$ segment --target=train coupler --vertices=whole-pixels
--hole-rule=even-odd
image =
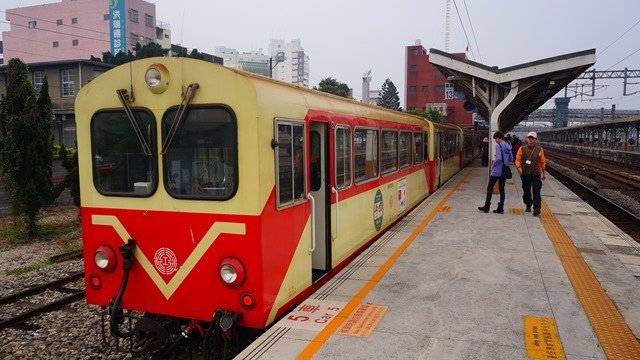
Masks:
[[[238,352],[238,329],[237,322],[242,318],[242,313],[223,310],[217,310],[214,314],[212,321],[208,328],[203,340],[203,354],[206,359],[230,359]]]

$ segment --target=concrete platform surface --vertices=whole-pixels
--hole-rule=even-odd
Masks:
[[[425,201],[301,305],[277,323],[241,354],[236,359],[511,359],[604,359],[617,357],[593,323],[593,312],[601,311],[599,305],[589,312],[588,300],[579,297],[582,280],[569,277],[565,269],[576,261],[585,262],[595,277],[595,283],[612,302],[636,345],[640,332],[640,246],[553,178],[544,181],[542,195],[545,206],[541,218],[523,211],[519,178],[507,180],[505,214],[483,213],[476,209],[483,204],[488,172],[476,162],[465,169]],[[558,242],[546,222],[552,220],[558,222],[579,255],[569,258],[558,255]],[[380,312],[367,315],[379,317],[380,322],[357,325],[352,315],[361,304],[379,305]],[[538,334],[540,327],[525,325],[525,317],[550,320],[557,328]],[[345,335],[345,324],[368,327],[369,336]],[[616,350],[624,358],[635,358],[636,349],[626,344]],[[533,353],[538,336],[542,336],[548,347],[545,353]],[[557,336],[556,343],[549,339],[551,335]],[[499,196],[494,195],[492,210]]]

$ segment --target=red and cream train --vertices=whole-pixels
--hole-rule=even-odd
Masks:
[[[136,342],[156,351],[174,347],[172,333],[197,334],[206,338],[213,333],[226,334],[237,326],[262,330],[311,293],[388,228],[479,154],[475,135],[470,131],[280,82],[194,59],[165,57],[140,60],[112,69],[82,88],[76,100],[76,110],[82,204],[81,208],[87,303],[104,306],[112,336],[137,338]],[[137,316],[128,328],[121,323]]]

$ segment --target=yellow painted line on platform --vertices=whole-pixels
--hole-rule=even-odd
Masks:
[[[336,331],[340,334],[361,337],[368,337],[373,331],[381,320],[388,308],[386,305],[366,304],[359,304],[357,308],[348,317]]]
[[[438,204],[389,258],[378,270],[372,277],[344,307],[340,313],[316,336],[298,356],[297,359],[311,359],[314,355],[337,329],[355,309],[384,276],[406,249],[422,231],[435,217],[445,205],[454,192],[461,186],[469,175],[476,170],[472,168],[461,180],[457,182],[454,188],[450,190]]]
[[[444,213],[450,213],[452,211],[452,207],[450,206],[443,206],[440,211]]]
[[[541,221],[548,235],[553,244],[570,281],[581,303],[604,352],[608,359],[633,360],[640,360],[640,344],[615,306],[604,290],[565,230],[543,200],[542,205]]]
[[[559,338],[556,324],[554,319],[529,316],[522,316],[527,354],[530,359],[541,360],[554,359],[561,360],[566,359],[561,342]]]
[[[524,215],[524,210],[520,208],[510,208],[509,211],[510,214],[515,215]]]

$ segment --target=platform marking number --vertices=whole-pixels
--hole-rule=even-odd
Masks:
[[[383,199],[382,194],[380,190],[377,190],[375,197],[374,204],[374,210],[373,215],[374,219],[374,223],[376,231],[378,231],[381,229],[383,217]]]
[[[284,327],[304,329],[317,331],[321,331],[340,311],[345,306],[346,302],[342,301],[323,300],[313,299],[307,299],[306,301],[299,305],[277,324],[277,326]]]
[[[445,100],[449,100],[454,99],[454,87],[452,83],[445,83]]]

